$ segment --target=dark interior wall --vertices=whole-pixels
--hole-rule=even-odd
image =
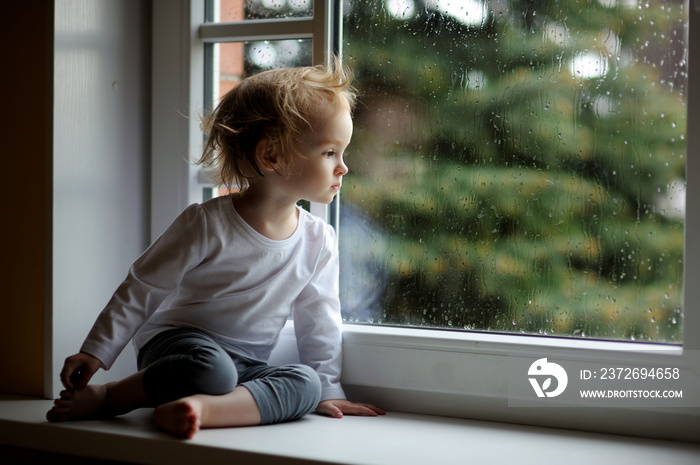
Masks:
[[[0,2],[0,17],[4,20],[0,31],[0,101],[2,105],[2,143],[3,165],[0,184],[2,188],[2,227],[0,280],[4,302],[0,308],[0,364],[2,371],[0,378],[0,392],[42,396],[44,389],[45,309],[50,298],[50,237],[52,148],[53,20],[53,1],[12,2]]]

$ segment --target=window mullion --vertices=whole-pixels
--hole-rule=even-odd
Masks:
[[[221,23],[206,23],[199,26],[199,38],[204,43],[227,42],[235,42],[259,40],[279,40],[301,38],[312,38],[314,34],[314,19],[308,18],[286,18],[282,19],[265,19],[250,21],[241,21]]]

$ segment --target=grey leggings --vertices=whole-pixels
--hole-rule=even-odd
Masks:
[[[320,400],[321,392],[320,380],[314,370],[304,365],[271,366],[225,349],[205,332],[189,328],[179,328],[159,333],[138,352],[138,369],[145,369],[143,385],[147,397],[155,406],[194,394],[222,395],[230,392],[239,385],[247,388],[253,396],[261,413],[262,425],[298,419],[314,410]]]

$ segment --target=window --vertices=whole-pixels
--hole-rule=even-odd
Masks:
[[[683,221],[686,150],[687,46],[687,1],[660,2],[592,1],[524,2],[356,0],[345,3],[343,38],[345,60],[355,69],[363,98],[356,114],[349,173],[342,192],[341,231],[349,255],[343,262],[347,320],[412,326],[603,339],[680,343],[682,336]]]
[[[663,309],[677,312],[681,299],[686,302],[682,319],[674,323],[683,327],[683,337],[663,335],[658,338],[643,330],[622,333],[619,338],[626,342],[600,341],[600,337],[616,339],[615,335],[602,335],[601,331],[610,333],[614,325],[606,324],[572,325],[561,333],[551,321],[532,321],[510,308],[505,310],[499,324],[514,326],[517,334],[510,334],[495,325],[492,312],[481,321],[452,320],[453,327],[473,326],[467,331],[443,331],[450,321],[427,307],[419,307],[431,315],[425,320],[429,328],[397,327],[397,322],[419,327],[413,316],[384,317],[388,302],[385,287],[376,283],[391,282],[391,272],[408,279],[388,287],[394,292],[408,289],[414,293],[403,299],[409,306],[423,299],[419,286],[432,285],[426,281],[439,275],[432,273],[416,274],[420,269],[432,266],[439,270],[460,265],[447,259],[443,264],[441,253],[432,251],[426,237],[403,237],[414,233],[415,226],[442,222],[472,242],[461,243],[446,235],[437,238],[446,244],[456,244],[455,248],[464,256],[475,254],[477,270],[466,273],[468,279],[495,280],[486,284],[489,289],[496,285],[522,289],[523,295],[501,294],[501,299],[511,300],[519,308],[549,305],[555,296],[538,297],[532,289],[532,266],[551,267],[544,261],[533,260],[532,250],[515,242],[534,243],[537,234],[543,235],[545,226],[526,215],[545,215],[552,201],[542,196],[539,202],[533,200],[528,187],[534,178],[546,186],[552,184],[571,191],[560,192],[554,199],[559,204],[580,202],[579,208],[585,212],[598,211],[598,220],[604,214],[612,217],[611,207],[603,202],[609,194],[583,175],[569,176],[558,171],[563,168],[561,157],[571,155],[570,164],[582,163],[586,158],[569,147],[584,136],[586,125],[593,125],[596,130],[591,132],[601,150],[622,150],[631,144],[610,145],[610,131],[605,130],[604,125],[610,124],[607,114],[620,111],[614,99],[605,94],[606,86],[625,86],[625,78],[611,84],[606,82],[616,65],[609,62],[603,66],[602,51],[594,59],[584,48],[567,47],[566,60],[562,58],[560,74],[554,74],[551,67],[559,62],[556,58],[557,43],[568,37],[563,16],[544,23],[542,11],[527,8],[534,2],[517,1],[509,2],[458,2],[465,7],[457,12],[449,7],[453,2],[434,0],[422,2],[400,1],[313,1],[313,18],[303,17],[281,18],[277,12],[262,20],[245,20],[239,23],[205,23],[204,1],[182,0],[180,9],[174,8],[174,2],[154,2],[154,34],[162,43],[153,45],[159,50],[154,65],[154,82],[160,82],[159,72],[177,82],[170,85],[171,89],[154,89],[154,108],[187,110],[204,108],[204,90],[207,84],[202,77],[206,59],[206,44],[226,42],[252,43],[259,40],[287,40],[312,39],[312,62],[319,63],[331,44],[330,31],[337,11],[337,25],[345,29],[342,44],[346,60],[355,67],[364,92],[375,101],[358,110],[355,141],[348,158],[349,165],[356,177],[345,184],[340,211],[340,241],[354,249],[349,258],[355,262],[354,277],[347,279],[362,292],[346,292],[345,301],[366,312],[345,315],[347,319],[362,322],[382,319],[382,325],[346,325],[344,340],[344,359],[343,384],[349,396],[376,402],[389,409],[475,418],[661,437],[691,438],[698,429],[700,418],[692,409],[681,412],[672,408],[621,407],[598,409],[566,408],[526,409],[509,406],[510,365],[514,361],[528,363],[545,356],[560,363],[580,362],[626,366],[642,365],[648,367],[679,366],[687,378],[697,383],[700,364],[694,354],[699,345],[700,319],[694,307],[699,292],[691,285],[674,289]],[[156,235],[188,202],[201,200],[202,187],[197,178],[197,173],[173,155],[181,145],[189,148],[189,153],[198,153],[201,146],[201,136],[195,122],[183,121],[182,116],[169,114],[155,119],[154,138],[153,230]],[[662,229],[677,241],[683,230],[689,237],[700,228],[700,215],[692,203],[687,205],[684,224],[654,211],[650,199],[656,199],[655,189],[661,189],[656,194],[666,194],[674,189],[672,182],[686,174],[686,195],[692,198],[697,189],[695,180],[700,173],[692,156],[685,159],[685,174],[678,159],[684,158],[681,136],[685,135],[689,155],[696,152],[697,143],[692,131],[684,132],[682,114],[686,111],[676,106],[661,114],[659,106],[652,105],[650,111],[655,114],[655,123],[663,127],[663,135],[654,133],[652,127],[641,136],[648,140],[657,135],[667,153],[672,152],[673,176],[669,176],[664,165],[644,171],[660,178],[649,192],[645,187],[643,200],[650,209],[649,213],[640,208],[632,235],[636,237],[635,247],[644,240],[642,233],[652,232],[652,236]],[[599,271],[603,264],[595,262],[595,255],[603,251],[602,239],[596,236],[604,226],[591,215],[578,217],[570,213],[578,222],[578,232],[571,235],[572,241],[563,248],[570,285],[576,288],[587,284],[580,279],[585,273],[603,275]],[[619,14],[635,14],[651,21],[645,2],[628,9],[628,1],[589,2],[590,8],[603,16],[597,17],[587,10],[569,11],[566,16],[591,25]],[[664,244],[671,267],[679,274],[678,253],[682,256],[683,279],[688,283],[697,282],[700,277],[700,246],[687,240],[681,250],[671,243]],[[382,48],[389,39],[379,37],[387,26],[399,32],[421,38],[423,51],[414,54],[410,63],[396,61]],[[457,51],[449,52],[451,44],[449,33],[460,30],[476,44],[473,49],[479,57],[489,55],[497,59],[492,69],[474,63],[461,65]],[[646,273],[643,268],[649,255],[638,258],[636,249],[625,248],[623,224],[622,220],[613,224],[618,242],[611,243],[625,249],[610,266],[620,280],[629,256],[634,249],[631,269]],[[458,207],[468,210],[469,205],[483,205],[483,209],[474,209],[473,215],[483,213],[487,219],[481,226],[492,227],[484,231],[471,227],[461,230],[448,224]],[[450,312],[460,307],[449,299],[452,295],[451,285],[457,295],[464,289],[459,276],[441,278],[439,292],[430,291],[438,307],[444,302]],[[489,189],[516,194],[511,201],[525,207],[523,217],[506,216],[511,206],[504,200],[486,202],[482,196],[491,194],[477,190],[483,181]],[[549,43],[549,54],[540,65],[531,65],[527,59],[530,45],[528,32],[540,43]],[[700,100],[691,93],[685,95],[685,86],[674,82],[673,93],[680,90],[687,103],[688,127],[699,117]],[[473,243],[490,236],[492,229],[503,235],[493,256],[487,249],[471,251]],[[462,108],[438,107],[438,96],[447,104],[450,99],[470,103],[479,98],[479,108],[468,113]],[[543,88],[528,89],[526,77],[540,77],[555,84],[554,91]],[[666,287],[670,282],[658,261],[653,261],[650,282],[661,280]],[[378,118],[386,129],[377,143],[372,142],[370,117]],[[478,308],[476,315],[491,304],[494,310],[503,310],[479,293],[471,299],[481,299],[465,308]],[[423,120],[439,120],[438,132],[427,136],[429,144],[417,142],[420,137],[426,137]],[[602,308],[604,302],[596,303],[596,296],[585,297],[580,293],[572,302],[576,305]],[[502,27],[501,35],[482,36],[473,18],[477,17],[490,28]],[[535,151],[536,144],[545,144],[554,151],[548,167]],[[697,12],[684,6],[682,10],[691,26],[689,44],[693,43]],[[402,175],[406,181],[403,186],[382,190],[382,176],[392,179]],[[612,32],[597,39],[599,44],[615,46],[615,37],[623,33],[609,26]],[[511,16],[531,24],[531,28],[518,31],[514,24],[496,20]],[[466,168],[458,166],[459,156],[462,162],[470,160],[467,181],[454,181],[454,171],[466,172]],[[461,190],[463,204],[455,204],[439,188]],[[539,117],[546,112],[553,111],[556,117],[538,124],[538,118],[515,107],[526,107]],[[681,8],[678,2],[649,2],[649,8]],[[631,149],[639,159],[648,154],[648,148],[637,142]],[[638,339],[672,342],[675,344],[632,344],[630,335]],[[504,275],[487,278],[476,272],[482,270],[505,271]],[[452,59],[451,73],[445,74],[440,66],[429,66],[430,61],[447,64]],[[399,41],[390,43],[392,53],[402,47],[410,51],[413,46]],[[426,13],[433,29],[419,29],[416,18],[424,20]],[[565,81],[589,90],[585,92],[570,86],[568,91],[555,87]],[[423,95],[414,96],[408,92],[408,83],[417,84]],[[552,241],[541,241],[541,252],[556,248]],[[626,208],[643,204],[638,195],[636,201],[624,198]],[[453,148],[457,156],[457,161],[447,160],[444,154]],[[396,250],[408,254],[408,259],[395,261]],[[538,95],[544,103],[531,106],[531,95]],[[477,130],[485,121],[490,124],[490,134]],[[501,88],[490,94],[495,79],[502,79]],[[689,47],[689,64],[700,51]],[[556,337],[538,337],[540,327]],[[506,143],[512,145],[513,152],[498,152]],[[642,105],[631,105],[639,110],[634,119],[641,121]],[[399,65],[413,70],[412,74],[397,72]],[[599,36],[582,38],[569,30],[573,39],[592,40]],[[646,32],[655,30],[647,23],[637,28]],[[503,54],[507,48],[518,51],[506,59]],[[540,130],[539,138],[529,135],[529,128]],[[432,211],[440,209],[448,211],[442,219]],[[529,263],[518,276],[515,272],[522,262]],[[667,92],[670,86],[657,81],[655,85]],[[392,309],[397,314],[402,310],[395,299]],[[168,186],[168,196],[162,195],[160,186]],[[173,195],[173,179],[178,179],[177,192]],[[653,225],[651,231],[642,227],[647,220]],[[561,10],[566,2],[551,2]],[[576,407],[565,402],[558,402],[559,407]],[[429,173],[425,180],[418,180],[419,173]],[[339,20],[342,6],[345,10],[344,22]],[[534,167],[541,169],[540,178],[535,177]],[[613,181],[605,180],[603,187],[614,186]],[[528,226],[516,235],[510,232],[524,226]],[[470,137],[458,135],[461,130],[469,131]],[[496,98],[502,106],[494,105],[489,98]],[[498,331],[476,332],[471,329],[489,329]],[[422,184],[436,179],[441,181],[433,185]],[[688,75],[689,83],[695,79],[692,70]],[[503,177],[496,170],[505,170],[509,176]],[[387,124],[395,122],[403,124],[397,128]],[[431,53],[424,59],[426,45]],[[566,101],[578,111],[567,109]],[[674,142],[666,135],[677,134]],[[551,280],[563,279],[558,275],[552,275]],[[361,299],[370,299],[374,304],[369,305]],[[680,75],[685,69],[681,66],[676,68]],[[599,175],[592,180],[603,182]],[[667,28],[665,33],[670,33],[674,28]],[[458,95],[450,88],[462,91]],[[564,334],[577,337],[562,338]],[[293,2],[279,2],[289,6]],[[520,67],[517,60],[525,60]],[[456,79],[460,86],[452,86]],[[374,23],[365,23],[370,17]],[[663,66],[670,66],[666,59]],[[396,94],[405,99],[396,99]]]

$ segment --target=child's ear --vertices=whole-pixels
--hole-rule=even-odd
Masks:
[[[271,141],[267,139],[263,139],[256,145],[256,162],[261,169],[268,171],[276,171],[278,167],[275,144]]]

